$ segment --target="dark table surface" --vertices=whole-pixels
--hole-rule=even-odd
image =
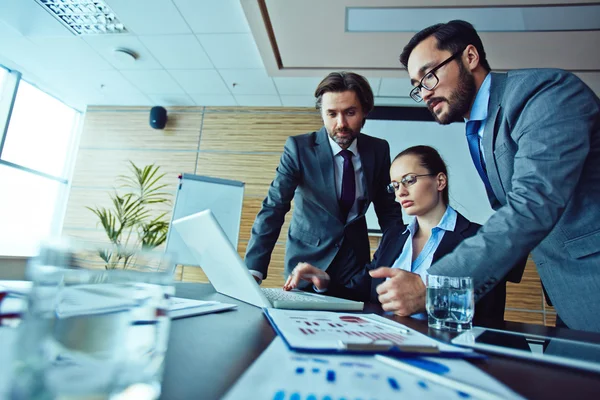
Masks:
[[[163,399],[219,399],[232,387],[237,380],[271,342],[276,335],[260,309],[215,292],[211,284],[177,283],[175,296],[203,300],[214,300],[238,305],[236,310],[174,320],[172,324],[163,383]],[[600,399],[600,374],[502,356],[491,355],[486,359],[471,362],[528,399]],[[488,324],[489,327],[549,336],[582,340],[600,343],[600,335],[591,333],[519,323],[506,322],[502,324]],[[455,335],[427,328],[427,322],[401,317],[388,317],[419,331],[441,340],[450,340]],[[381,308],[369,304],[364,311],[382,314]]]

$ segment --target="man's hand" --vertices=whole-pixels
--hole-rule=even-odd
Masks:
[[[329,274],[307,263],[298,263],[298,265],[294,268],[282,288],[287,291],[291,290],[297,287],[300,281],[303,280],[311,282],[317,289],[322,290],[327,288],[330,280]]]
[[[426,288],[419,275],[396,268],[381,267],[369,272],[372,278],[390,278],[383,283],[377,286],[378,299],[382,305],[383,310],[387,311],[391,311],[400,316],[409,316],[416,313],[425,311],[426,292]]]

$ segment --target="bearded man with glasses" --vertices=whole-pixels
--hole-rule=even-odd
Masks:
[[[496,211],[476,235],[464,241],[451,253],[430,268],[430,275],[470,276],[474,279],[476,299],[480,298],[505,279],[517,261],[531,253],[548,296],[558,312],[557,326],[564,322],[569,328],[600,332],[600,101],[591,89],[572,73],[556,69],[513,70],[506,74],[492,73],[480,38],[471,24],[459,20],[431,26],[416,34],[404,48],[399,60],[407,68],[413,87],[410,96],[417,102],[424,101],[440,125],[462,120],[466,121],[466,136],[473,162],[485,186],[491,205]],[[424,307],[424,303],[412,301],[426,290],[407,278],[401,287],[404,298],[400,299],[402,312],[407,316]]]

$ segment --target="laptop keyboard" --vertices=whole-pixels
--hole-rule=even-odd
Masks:
[[[275,288],[261,288],[261,289],[267,298],[272,303],[275,301],[283,301],[306,302],[311,302],[315,303],[328,302],[328,300],[316,296],[312,296],[296,292],[290,292]]]

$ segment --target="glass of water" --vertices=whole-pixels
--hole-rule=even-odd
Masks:
[[[426,305],[428,317],[428,323],[430,328],[458,331],[468,330],[472,328],[472,321],[474,314],[474,298],[473,283],[471,277],[452,277],[427,275],[427,300]]]
[[[170,324],[168,314],[169,298],[174,292],[173,280],[174,266],[168,256],[161,253],[134,251],[113,246],[101,246],[61,241],[57,243],[43,245],[38,256],[28,265],[27,276],[33,283],[25,315],[19,328],[13,373],[13,382],[10,395],[12,399],[123,399],[127,398],[154,399],[159,397]]]

